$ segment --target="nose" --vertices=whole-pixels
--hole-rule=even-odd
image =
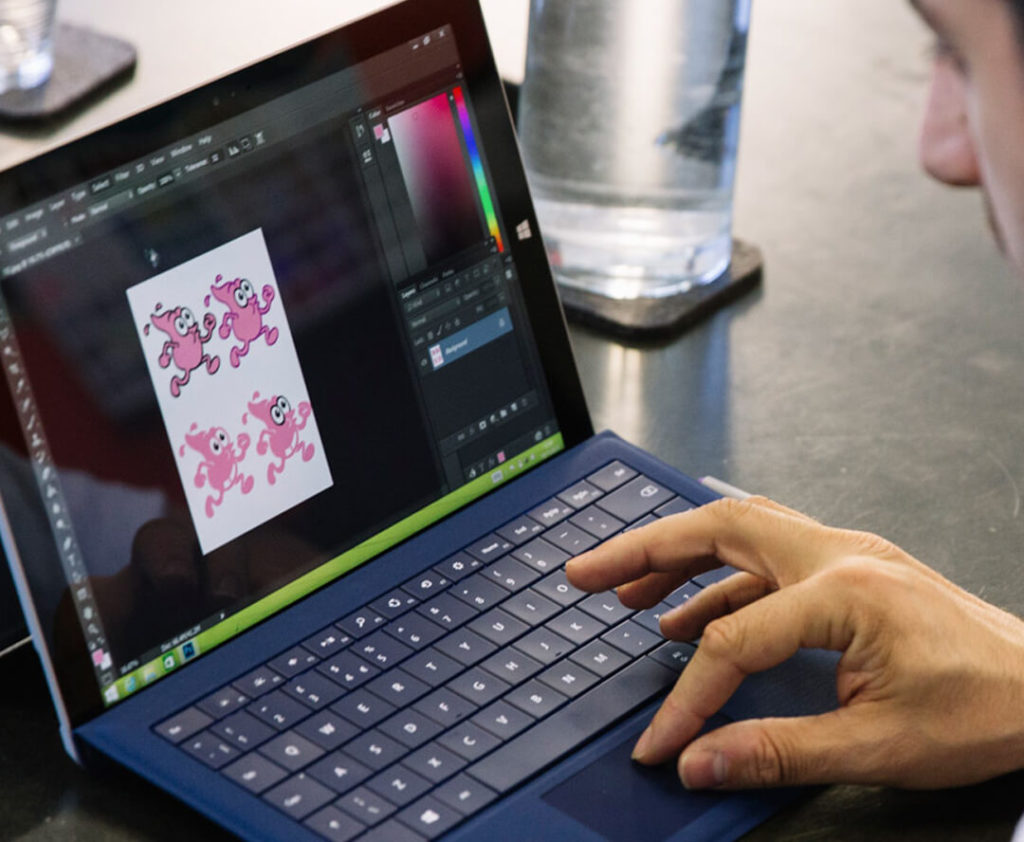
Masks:
[[[980,172],[968,118],[965,79],[948,58],[940,56],[936,58],[933,68],[929,94],[921,131],[919,150],[921,165],[928,174],[941,182],[954,186],[977,186],[980,182]]]

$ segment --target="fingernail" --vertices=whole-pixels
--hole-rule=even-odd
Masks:
[[[636,761],[643,761],[648,751],[652,736],[650,726],[641,735],[636,744],[632,753],[631,758]]]
[[[688,789],[706,789],[718,787],[725,783],[727,767],[725,756],[719,752],[697,750],[683,756],[680,765],[680,774],[683,785]]]

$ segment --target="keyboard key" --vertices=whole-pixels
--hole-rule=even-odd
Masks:
[[[435,839],[445,833],[461,821],[463,817],[460,813],[429,795],[397,814],[397,820],[405,824],[417,833],[430,840]]]
[[[583,479],[558,495],[559,499],[576,509],[581,509],[593,502],[604,494],[603,491]]]
[[[266,792],[263,798],[296,820],[300,820],[326,804],[334,798],[334,792],[304,774],[300,773]]]
[[[437,649],[465,666],[472,665],[498,649],[495,645],[468,629],[464,628],[456,631],[439,640],[435,645]]]
[[[342,752],[336,751],[320,759],[306,770],[308,774],[338,794],[346,792],[368,779],[373,773],[370,769],[354,760]]]
[[[502,604],[502,609],[521,620],[530,626],[537,626],[558,613],[560,609],[558,605],[532,589],[528,589],[512,596]]]
[[[519,637],[523,632],[527,631],[528,626],[520,620],[508,614],[498,607],[488,612],[469,624],[468,628],[484,637],[499,646],[503,646]]]
[[[404,759],[401,764],[407,767],[434,783],[439,783],[459,771],[466,765],[467,761],[437,743],[432,743],[422,747]]]
[[[534,630],[515,643],[516,648],[543,664],[550,664],[563,657],[574,649],[574,645],[552,631],[543,627]]]
[[[361,729],[367,729],[386,718],[395,711],[394,706],[367,691],[364,687],[343,697],[331,707],[332,711],[336,712]]]
[[[637,520],[669,500],[673,495],[671,491],[641,475],[636,477],[620,488],[598,501],[596,504],[622,521],[628,523]]]
[[[692,582],[688,582],[674,591],[665,598],[664,602],[673,607],[678,607],[694,596],[701,592],[702,588]]]
[[[448,577],[434,570],[429,570],[411,579],[402,585],[403,590],[420,600],[428,599],[441,591],[452,582]]]
[[[542,573],[546,573],[558,568],[569,558],[568,554],[553,546],[542,538],[535,538],[534,540],[513,552],[512,556]]]
[[[632,621],[628,621],[602,635],[602,639],[620,649],[630,656],[636,656],[644,653],[666,640],[659,633],[655,633]]]
[[[606,677],[628,663],[630,658],[617,648],[602,640],[595,640],[570,655],[570,659],[602,677]]]
[[[648,514],[639,520],[633,523],[628,525],[624,528],[623,532],[629,532],[643,527],[651,523],[657,522],[658,518],[652,514]]]
[[[538,680],[569,697],[574,698],[597,683],[598,677],[574,662],[567,660],[547,669],[538,676]]]
[[[325,752],[319,747],[295,732],[289,731],[276,737],[261,747],[258,751],[276,764],[291,771],[297,771],[322,756]]]
[[[414,709],[410,709],[399,713],[382,723],[378,728],[384,733],[411,749],[418,748],[438,735],[442,729],[440,725]]]
[[[247,751],[255,747],[275,734],[275,730],[259,721],[245,711],[238,711],[220,722],[211,729],[223,738],[237,746],[241,751]]]
[[[333,806],[328,806],[306,820],[305,825],[318,834],[331,842],[349,842],[365,830],[365,826]]]
[[[574,556],[584,552],[597,544],[598,539],[569,522],[558,525],[546,532],[544,537],[549,542],[570,555]]]
[[[262,666],[255,669],[233,682],[234,687],[252,698],[256,698],[270,691],[276,687],[284,683],[284,678],[266,666]]]
[[[337,800],[336,805],[361,822],[370,826],[377,824],[395,811],[395,806],[372,791],[363,786]]]
[[[649,653],[649,657],[666,666],[680,672],[690,661],[696,650],[694,646],[684,642],[672,641]]]
[[[508,594],[506,590],[495,584],[483,573],[476,573],[471,577],[453,586],[452,592],[456,597],[475,608],[481,610],[488,608],[504,599]]]
[[[481,567],[481,562],[464,552],[460,552],[434,567],[434,570],[454,582],[459,581]]]
[[[465,774],[460,774],[455,778],[434,791],[433,795],[441,801],[449,805],[464,815],[471,815],[491,803],[497,796],[492,790]]]
[[[510,557],[505,556],[487,567],[484,572],[490,580],[495,582],[507,591],[516,592],[526,587],[539,577],[539,572]]]
[[[393,669],[373,680],[366,686],[369,691],[399,708],[411,703],[431,690],[429,686],[400,669]]]
[[[525,514],[496,531],[498,535],[514,545],[519,546],[542,532],[546,528]]]
[[[392,666],[411,654],[414,651],[380,629],[368,637],[356,643],[351,650],[369,663],[381,669],[387,668]]]
[[[509,739],[531,725],[535,720],[529,715],[507,703],[499,700],[473,717],[471,721],[503,741]]]
[[[576,608],[570,608],[547,623],[546,626],[571,642],[581,645],[606,630],[607,626],[589,615],[582,612]]]
[[[412,656],[403,663],[402,670],[433,688],[443,684],[463,669],[462,665],[433,648],[431,648]]]
[[[570,606],[587,596],[587,593],[577,588],[569,583],[564,569],[559,569],[534,585],[534,590],[564,607]]]
[[[187,753],[206,765],[214,769],[218,769],[233,759],[239,757],[239,751],[229,743],[216,734],[206,731],[193,736],[179,744]]]
[[[320,664],[317,669],[322,674],[341,687],[350,690],[357,688],[380,673],[380,669],[368,663],[350,651],[343,651]]]
[[[542,684],[537,681],[531,681],[509,693],[505,698],[506,701],[535,718],[543,718],[553,711],[566,701],[566,696],[556,691],[547,685]]]
[[[514,545],[496,534],[492,533],[466,547],[465,551],[486,565],[510,551]]]
[[[415,650],[424,648],[442,636],[446,632],[443,628],[420,615],[415,613],[411,613],[391,622],[385,628],[385,632]]]
[[[163,721],[154,728],[156,732],[173,743],[179,743],[206,727],[213,721],[212,717],[195,707],[190,707]]]
[[[443,688],[418,701],[414,707],[414,709],[426,715],[444,727],[448,727],[475,713],[479,709],[476,705],[449,689]]]
[[[333,711],[322,711],[315,714],[295,727],[295,731],[317,745],[325,751],[333,751],[341,745],[356,736],[359,732],[358,728],[339,714]]]
[[[528,516],[539,523],[546,528],[550,528],[560,522],[574,513],[575,509],[571,506],[556,498],[553,498],[528,512]]]
[[[233,711],[242,707],[250,700],[246,694],[229,685],[211,694],[198,702],[196,706],[213,718],[222,718]]]
[[[588,481],[607,492],[611,491],[635,476],[637,472],[631,468],[616,460],[593,474],[587,477]]]
[[[302,647],[296,646],[268,662],[268,666],[285,678],[290,678],[316,664],[320,659],[315,655]]]
[[[512,687],[526,680],[542,669],[542,664],[536,661],[511,646],[483,660],[480,667],[499,678]]]
[[[580,602],[578,608],[594,617],[607,625],[613,625],[633,615],[634,611],[628,608],[621,603],[615,593],[611,591],[592,595]]]
[[[366,788],[386,799],[397,807],[402,807],[414,801],[430,789],[432,785],[429,781],[400,765],[396,765],[366,782]]]
[[[347,744],[343,749],[346,755],[373,770],[382,770],[408,752],[405,747],[375,729],[359,736]]]
[[[333,681],[316,672],[311,672],[294,678],[284,686],[283,692],[314,710],[318,710],[325,707],[339,697],[343,691],[341,687]]]
[[[444,628],[449,629],[456,628],[478,613],[477,609],[467,604],[448,593],[441,593],[416,609],[418,613]]]
[[[633,618],[633,620],[656,634],[660,635],[660,620],[661,616],[672,609],[672,606],[665,602],[663,602],[651,608],[637,613]]]
[[[280,781],[288,775],[285,771],[257,753],[253,753],[245,756],[223,769],[223,774],[255,794],[259,794],[269,787]]]
[[[425,842],[424,837],[409,828],[396,820],[390,820],[369,831],[358,842]]]
[[[366,608],[362,608],[352,613],[341,620],[337,625],[344,632],[354,638],[358,639],[370,633],[382,625],[386,623],[386,618]]]
[[[438,741],[442,746],[472,762],[496,747],[500,742],[497,738],[470,722],[461,722],[442,735]]]
[[[654,514],[659,517],[665,517],[697,508],[694,504],[682,497],[673,497],[670,501],[659,507],[655,510]]]
[[[396,589],[373,601],[368,607],[369,610],[388,619],[394,619],[417,605],[419,601],[416,597],[401,589]]]
[[[352,642],[353,638],[349,635],[342,632],[335,626],[331,626],[304,640],[301,644],[304,648],[322,658],[326,657],[339,651]]]
[[[251,703],[246,710],[261,721],[279,731],[284,730],[307,716],[309,712],[308,708],[286,695],[279,689]]]
[[[570,519],[571,523],[587,532],[602,541],[612,536],[624,527],[624,523],[596,506],[591,506],[585,510],[575,515]]]
[[[478,709],[502,695],[510,687],[504,681],[478,667],[474,667],[452,680],[447,687],[475,705]]]
[[[498,793],[506,792],[548,766],[626,714],[655,697],[676,682],[677,674],[647,657],[634,662],[621,671],[505,744],[467,770],[468,774]]]

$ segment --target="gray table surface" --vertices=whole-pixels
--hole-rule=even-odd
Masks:
[[[807,511],[822,520],[883,533],[974,593],[1024,615],[1022,484],[1024,480],[1024,289],[990,246],[977,194],[933,186],[918,173],[915,158],[917,120],[925,92],[928,38],[904,4],[885,0],[757,0],[752,30],[736,208],[736,232],[764,249],[765,286],[674,341],[650,346],[627,346],[578,327],[572,333],[595,426],[609,427],[691,474],[712,473]],[[0,663],[0,839],[153,839],[220,838],[221,830],[128,775],[87,776],[63,757],[39,670],[28,649]],[[842,785],[825,789],[749,834],[748,840],[1007,840],[1024,805],[1024,773],[961,790],[921,793]],[[220,4],[174,3],[174,27],[190,39],[188,56],[175,63],[137,3],[67,1],[68,17],[105,16],[111,30],[140,46],[140,70],[128,87],[56,131],[0,136],[0,166],[249,58],[237,44],[211,59],[209,49],[233,19]],[[308,32],[329,25],[327,4],[310,1]],[[257,52],[280,45],[258,22],[249,21]],[[489,6],[489,14],[521,16],[520,2]],[[293,22],[280,38],[283,44],[302,35]],[[517,46],[498,43],[514,64]],[[183,5],[200,12],[190,24]]]

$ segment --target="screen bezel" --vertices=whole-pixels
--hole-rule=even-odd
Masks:
[[[465,85],[474,106],[481,146],[485,149],[494,185],[495,201],[509,237],[509,248],[518,269],[524,302],[562,437],[569,449],[593,434],[564,318],[532,206],[503,87],[493,59],[478,0],[408,0],[258,62],[12,168],[0,180],[0,216],[13,212],[240,113],[307,83],[345,69],[445,24],[452,27],[465,72]],[[69,665],[51,657],[48,671],[53,692],[71,727],[89,720],[104,709],[98,685],[88,691]],[[54,580],[64,586],[64,577],[56,551],[49,557],[18,558],[12,547],[22,598],[44,605],[52,598]],[[512,236],[521,221],[527,221],[534,235],[523,240]],[[34,631],[47,651],[50,642],[37,622]]]

